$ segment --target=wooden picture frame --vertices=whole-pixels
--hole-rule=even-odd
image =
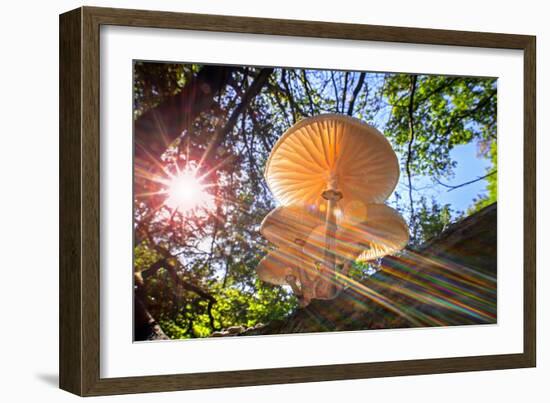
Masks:
[[[536,245],[535,74],[535,36],[349,24],[162,12],[83,7],[60,15],[60,388],[82,396],[116,394],[319,381],[531,367],[536,363],[535,259]],[[309,37],[493,48],[522,50],[524,54],[524,244],[524,307],[523,353],[495,355],[299,367],[116,378],[100,378],[100,320],[99,299],[100,289],[99,266],[100,224],[99,119],[100,29],[101,25],[110,25]]]

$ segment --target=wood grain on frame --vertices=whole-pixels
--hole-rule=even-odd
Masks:
[[[333,23],[134,10],[83,7],[60,15],[60,388],[83,396],[302,382],[515,368],[536,366],[535,277],[536,220],[535,155],[535,40],[533,36]],[[512,49],[524,50],[524,277],[524,353],[516,354],[301,367],[121,378],[100,378],[99,251],[99,183],[100,179],[99,164],[99,25],[112,25],[327,38]]]

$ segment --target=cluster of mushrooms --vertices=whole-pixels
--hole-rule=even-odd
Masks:
[[[344,281],[354,261],[371,261],[400,250],[407,244],[409,236],[407,224],[397,212],[384,204],[395,188],[399,177],[399,164],[395,153],[384,135],[373,127],[355,118],[337,114],[327,114],[301,120],[284,133],[275,145],[266,164],[265,177],[269,187],[280,206],[271,211],[262,222],[260,232],[275,247],[260,262],[256,269],[260,279],[271,284],[290,286],[302,306],[308,305],[312,299],[334,299],[345,286]]]

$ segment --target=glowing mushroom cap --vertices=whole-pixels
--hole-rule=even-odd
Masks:
[[[355,240],[359,240],[363,250],[357,259],[362,261],[375,259],[398,252],[406,246],[409,240],[409,236],[408,225],[397,211],[384,204],[372,204],[367,206],[366,211],[366,217],[359,221],[360,217],[348,214],[344,211],[344,220],[341,224],[340,229],[340,237],[347,245]]]
[[[294,276],[295,279],[299,279],[300,266],[305,262],[305,256],[299,251],[288,249],[278,249],[269,252],[259,263],[255,270],[261,280],[276,285],[281,285],[288,284],[287,276]]]
[[[399,177],[399,167],[396,155],[387,139],[375,128],[357,119],[347,116],[335,114],[326,114],[301,120],[284,133],[275,145],[267,162],[265,173],[266,180],[276,199],[284,205],[301,204],[317,206],[324,201],[321,194],[329,188],[329,183],[336,183],[336,188],[342,195],[344,200],[359,200],[365,203],[383,203],[395,188]]]
[[[264,219],[261,225],[260,230],[261,234],[269,241],[279,247],[292,247],[301,249],[304,245],[310,233],[314,228],[322,223],[322,218],[318,213],[296,206],[281,206],[270,212]]]
[[[325,225],[320,225],[313,230],[308,238],[306,243],[303,248],[303,252],[311,259],[318,263],[321,263],[325,261],[326,235],[326,229]],[[336,257],[336,263],[340,264],[347,260],[354,260],[364,251],[364,245],[358,240],[349,241],[341,238],[341,231],[337,231],[335,234],[334,243],[334,248],[333,252]]]
[[[399,251],[407,244],[409,237],[407,225],[401,216],[393,209],[383,204],[365,205],[365,215],[356,216],[344,210],[344,217],[335,234],[335,247],[334,252],[338,263],[347,260],[372,260]],[[325,226],[320,226],[312,231],[303,250],[306,255],[313,259],[322,261],[324,255],[325,241]]]

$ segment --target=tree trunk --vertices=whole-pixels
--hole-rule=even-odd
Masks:
[[[430,240],[416,250],[405,250],[397,256],[383,258],[380,271],[358,284],[346,289],[334,300],[314,300],[308,307],[299,309],[285,320],[271,322],[265,326],[245,331],[241,335],[277,334],[393,328],[398,328],[496,323],[497,225],[497,207],[496,203],[449,227],[439,236]]]
[[[136,293],[134,296],[134,341],[141,341],[164,340],[169,339],[160,326],[151,315],[146,308],[141,298]]]

